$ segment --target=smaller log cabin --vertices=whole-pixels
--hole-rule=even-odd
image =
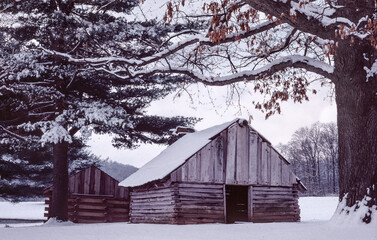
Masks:
[[[300,220],[300,212],[298,202],[298,191],[305,191],[305,187],[290,169],[288,161],[276,151],[266,139],[248,124],[247,120],[235,119],[235,120],[197,132],[185,135],[170,146],[128,178],[121,182],[120,186],[130,188],[130,223],[158,223],[181,224],[214,223],[231,223],[237,221],[264,222],[275,222],[279,221],[292,222]]]
[[[94,166],[89,166],[91,167],[82,170],[70,176],[69,177],[69,185],[68,212],[69,220],[76,223],[90,223],[113,222],[122,222],[129,221],[129,193],[127,188],[118,186],[119,182],[115,179],[100,169]],[[45,188],[44,195],[47,199],[44,201],[48,206],[46,209],[45,217],[50,218],[49,212],[52,196],[53,187]]]

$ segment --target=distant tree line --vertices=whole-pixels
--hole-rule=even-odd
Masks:
[[[321,123],[317,122],[309,127],[304,127],[297,130],[293,135],[291,140],[286,144],[282,144],[278,146],[283,155],[289,160],[295,173],[308,188],[307,195],[319,196],[339,193],[339,186],[338,181],[339,177],[338,166],[338,142],[337,125],[334,123]]]
[[[124,164],[107,159],[105,160],[101,160],[98,167],[102,170],[107,173],[112,177],[119,181],[122,181],[132,174],[138,170],[139,169],[131,165],[125,164]]]

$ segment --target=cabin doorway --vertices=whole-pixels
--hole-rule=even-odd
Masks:
[[[245,222],[248,221],[248,187],[246,186],[236,186],[226,185],[225,189],[226,191],[226,222],[229,223],[233,223],[237,221],[241,221]]]

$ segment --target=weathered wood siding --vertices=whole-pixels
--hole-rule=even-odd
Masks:
[[[172,224],[189,224],[225,222],[224,209],[224,196],[222,184],[208,184],[188,183],[173,183],[168,187],[158,187],[150,189],[136,188],[132,190],[130,198],[130,222],[135,223],[149,223]]]
[[[177,190],[176,193],[176,219],[175,223],[180,224],[187,224],[210,223],[225,223],[224,212],[224,199],[223,184],[208,184],[186,183],[175,183],[173,187]]]
[[[70,176],[69,177],[69,187],[68,212],[69,220],[76,223],[90,223],[113,222],[122,222],[129,221],[129,189],[125,187],[118,187],[119,182],[101,170],[96,167],[92,166]],[[50,214],[49,211],[51,207],[52,191],[52,186],[44,190],[45,204],[49,205],[45,209],[45,217],[49,218]]]
[[[211,184],[180,182],[175,182],[168,187],[149,189],[135,189],[131,192],[130,219],[131,223],[154,223],[177,224],[221,223],[225,223],[227,215],[225,207],[226,206],[224,188],[224,184]],[[256,185],[248,187],[248,220],[252,222],[293,222],[300,221],[300,211],[298,203],[298,193],[296,184],[290,187],[278,186],[261,186]]]
[[[186,182],[209,183],[223,183],[225,175],[224,172],[224,168],[226,156],[226,136],[227,132],[223,130],[223,132],[191,157],[188,161],[176,170],[171,173],[171,180],[174,182]]]
[[[248,205],[253,207],[250,209],[249,220],[253,222],[293,222],[300,221],[300,211],[298,203],[298,194],[296,186],[286,187],[260,186],[253,186],[249,188],[250,204]]]
[[[170,177],[173,182],[218,183],[236,185],[258,185],[285,186],[291,186],[296,183],[296,178],[288,164],[276,151],[269,142],[265,141],[261,136],[248,126],[240,126],[237,122],[213,138],[214,139],[191,157],[180,167],[171,173]]]
[[[70,194],[68,200],[68,216],[69,220],[75,223],[94,223],[117,222],[125,222],[129,221],[129,199],[123,198],[115,198],[111,196],[91,195],[74,194]],[[45,203],[48,207],[45,207],[45,212],[44,216],[48,218],[50,217],[49,211],[51,207],[52,191],[48,191],[44,193],[46,198]]]
[[[128,192],[127,188],[118,186],[119,182],[98,168],[93,166],[85,169],[74,174],[69,177],[69,194],[79,194],[102,195],[110,195],[116,198],[128,198]]]
[[[130,222],[135,223],[162,223],[175,224],[177,215],[175,209],[176,205],[175,198],[175,189],[172,187],[159,187],[161,188],[147,189],[133,189],[130,196],[131,201],[130,206]]]

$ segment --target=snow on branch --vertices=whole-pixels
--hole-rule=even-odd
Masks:
[[[43,147],[46,143],[52,143],[57,144],[57,143],[65,141],[65,142],[72,143],[72,138],[67,130],[62,126],[58,123],[54,122],[50,122],[50,124],[45,124],[49,126],[42,128],[43,134],[40,141]]]
[[[246,38],[273,28],[279,25],[279,23],[272,21],[267,21],[252,28],[248,31],[240,31],[240,32],[228,35],[226,38],[216,42],[211,41],[209,38],[202,34],[196,34],[183,40],[152,56],[141,58],[140,60],[134,59],[128,59],[123,57],[115,56],[106,57],[90,58],[78,58],[74,56],[67,53],[58,52],[41,47],[42,50],[49,54],[59,56],[68,60],[73,63],[83,64],[88,63],[94,66],[107,65],[105,64],[116,63],[123,64],[127,66],[136,67],[142,67],[156,62],[160,60],[170,56],[186,47],[191,46],[195,44],[199,44],[199,46],[212,46],[220,44],[233,42],[237,40]]]
[[[77,58],[69,54],[47,49],[42,47],[40,47],[42,50],[49,54],[59,56],[66,59],[72,63],[76,63],[83,64],[87,63],[92,64],[98,64],[117,63],[121,63],[129,65],[140,65],[144,62],[134,59],[128,59],[123,57],[113,56],[108,57],[88,58]]]
[[[370,78],[377,74],[377,59],[372,65],[370,69],[368,67],[364,66],[364,69],[366,72],[367,73],[366,80],[368,82]]]
[[[308,3],[306,3],[303,5],[299,3],[291,1],[291,11],[296,11],[307,16],[308,20],[312,19],[316,19],[321,22],[322,25],[326,27],[332,25],[330,24],[335,24],[339,23],[347,25],[349,27],[350,27],[355,24],[350,20],[346,18],[342,17],[336,17],[332,18],[331,16],[333,16],[336,11],[335,9],[331,9],[319,6],[318,4]]]
[[[142,71],[135,73],[134,77],[143,77],[152,75],[160,73],[173,74],[182,74],[186,75],[199,82],[204,83],[208,85],[219,86],[238,82],[255,80],[261,77],[271,76],[272,74],[290,67],[295,68],[302,68],[307,70],[321,75],[331,79],[334,71],[333,67],[325,63],[305,56],[295,55],[291,55],[280,58],[258,69],[248,71],[244,71],[233,74],[232,75],[216,77],[209,77],[194,71],[181,67],[173,67],[157,68],[146,71]]]
[[[20,140],[27,141],[27,140],[26,138],[19,135],[9,130],[1,125],[0,124],[0,129],[4,131],[6,133],[12,136],[13,137],[14,137]]]
[[[325,39],[335,39],[335,31],[342,25],[350,28],[355,25],[354,23],[345,17],[336,16],[336,10],[325,4],[314,3],[307,1],[302,1],[270,0],[258,1],[260,0],[248,0],[247,2],[250,7],[275,17],[279,19],[303,32],[309,33]]]
[[[75,126],[79,128],[85,126],[88,122],[90,124],[100,122],[107,125],[119,126],[123,123],[125,119],[128,114],[125,110],[119,107],[113,107],[107,104],[99,102],[93,102],[91,103],[80,103],[78,106],[79,110],[77,110],[75,114],[79,113],[80,115],[83,114],[83,118],[79,118]],[[87,123],[79,123],[85,120]]]

